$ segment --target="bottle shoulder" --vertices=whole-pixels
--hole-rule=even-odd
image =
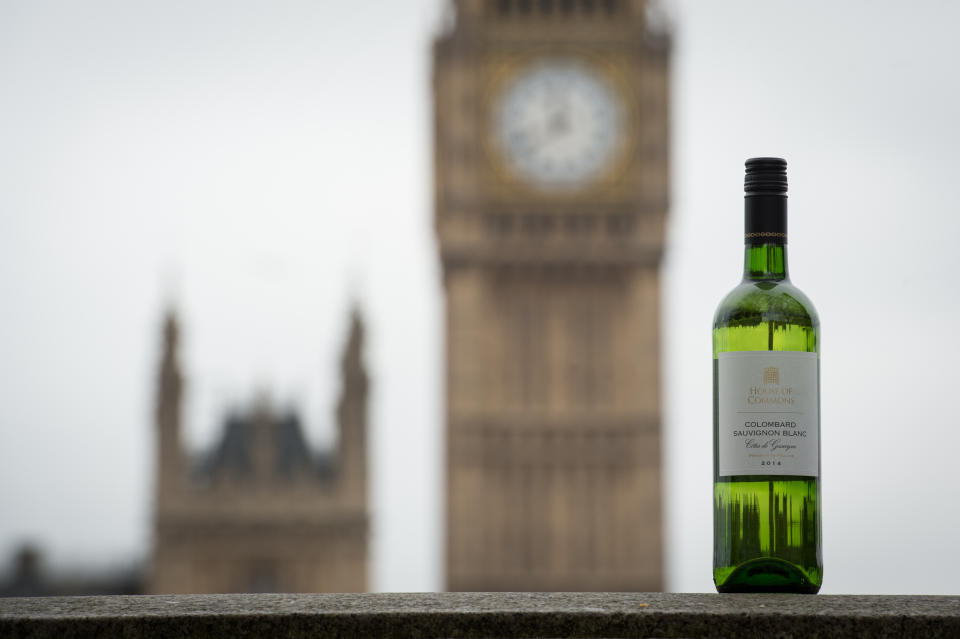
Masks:
[[[744,324],[751,325],[760,322],[773,322],[794,324],[815,328],[819,327],[819,317],[812,302],[802,291],[788,281],[755,281],[745,280],[727,294],[720,303],[714,315],[713,328]]]

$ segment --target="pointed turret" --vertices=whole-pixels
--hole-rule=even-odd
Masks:
[[[342,388],[338,409],[339,447],[340,477],[350,503],[365,508],[366,500],[366,445],[368,378],[363,362],[364,325],[359,310],[354,308],[351,319],[350,332],[341,362]]]
[[[176,489],[181,476],[182,453],[180,446],[181,404],[183,381],[178,359],[179,326],[175,312],[171,309],[166,314],[163,326],[163,348],[158,378],[155,418],[158,445],[156,497],[158,504],[163,504]]]

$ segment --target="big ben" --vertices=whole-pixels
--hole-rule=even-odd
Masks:
[[[450,24],[434,45],[435,167],[435,216],[446,297],[446,585],[448,590],[659,590],[662,586],[662,529],[660,467],[660,308],[659,273],[668,203],[668,39],[649,25],[645,0],[452,0]]]

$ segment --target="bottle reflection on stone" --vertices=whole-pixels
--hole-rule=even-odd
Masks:
[[[714,581],[719,592],[781,592],[818,593],[822,580],[819,441],[819,321],[811,302],[789,282],[786,258],[786,161],[776,158],[754,158],[746,162],[745,201],[745,256],[743,281],[720,304],[713,323],[714,421]]]

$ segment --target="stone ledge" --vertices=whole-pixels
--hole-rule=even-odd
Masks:
[[[0,637],[129,637],[285,637],[476,638],[589,637],[820,639],[897,638],[913,637],[932,639],[960,637],[960,596],[847,596],[672,594],[664,593],[466,593],[414,594],[268,594],[19,598],[0,599]]]

